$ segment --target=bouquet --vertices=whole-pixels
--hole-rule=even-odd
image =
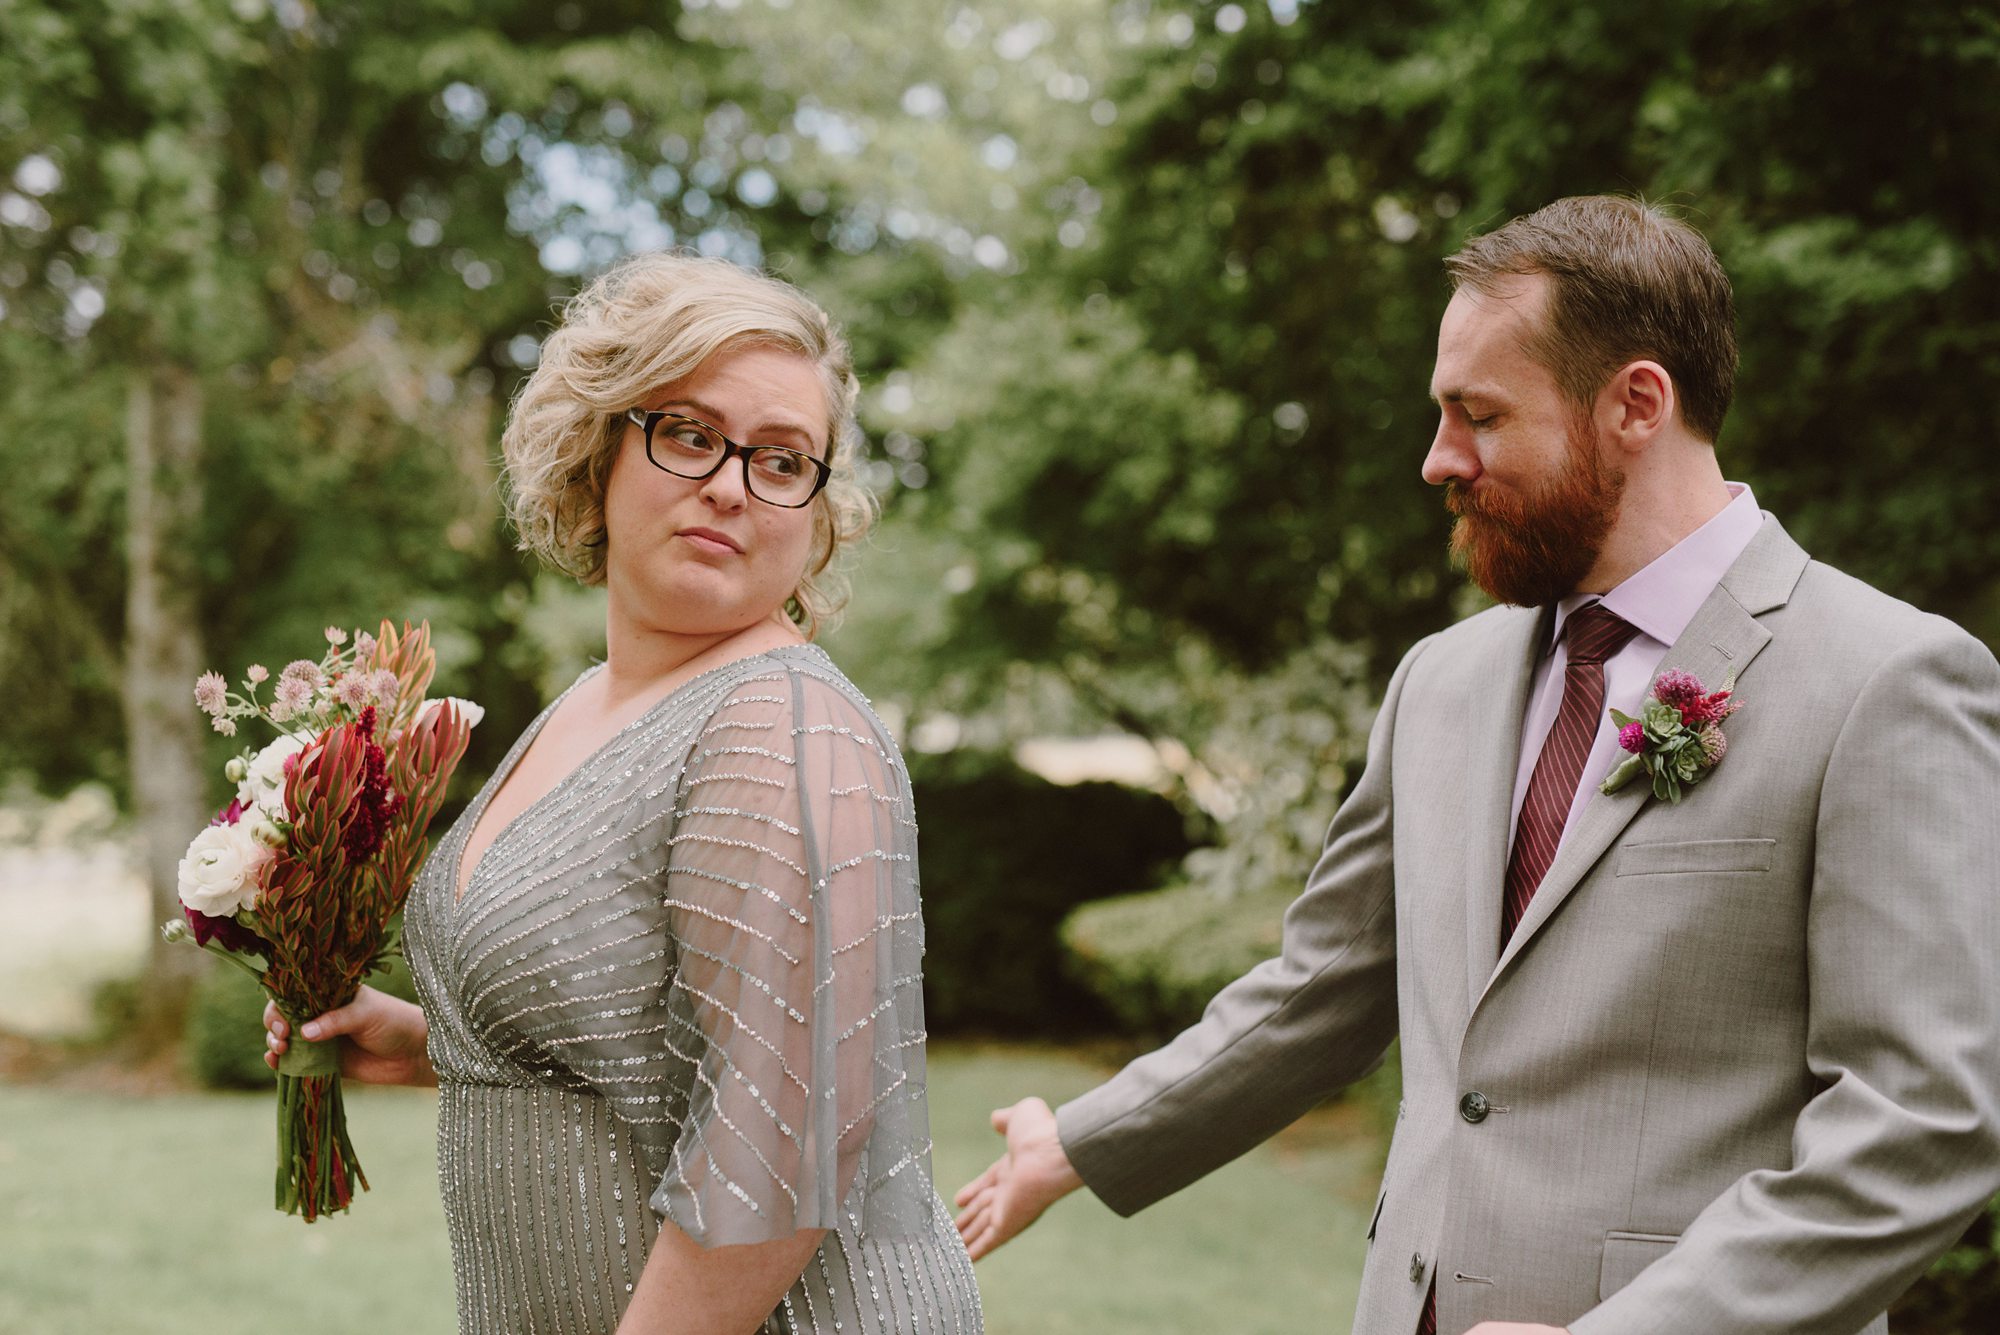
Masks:
[[[259,719],[278,730],[277,740],[231,759],[224,771],[237,790],[233,799],[194,840],[179,866],[178,889],[185,917],[164,927],[167,939],[192,941],[255,975],[295,1033],[278,1069],[277,1208],[313,1221],[324,1212],[347,1209],[357,1185],[368,1188],[346,1128],[335,1041],[305,1042],[296,1036],[301,1022],[353,1000],[365,975],[386,967],[400,945],[393,927],[426,849],[425,833],[482,710],[468,701],[425,699],[435,665],[427,623],[397,632],[386,620],[376,635],[327,629],[328,651],[319,661],[295,660],[282,670],[267,701],[259,697],[271,674],[252,664],[237,694],[217,672],[205,673],[195,685],[195,701],[222,734],[235,736],[239,721]]]

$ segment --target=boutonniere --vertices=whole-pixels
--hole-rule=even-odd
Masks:
[[[1611,795],[1643,772],[1651,776],[1654,796],[1676,804],[1683,797],[1683,788],[1699,781],[1722,760],[1728,745],[1720,725],[1740,707],[1733,697],[1734,672],[1717,692],[1708,692],[1701,681],[1690,673],[1671,671],[1659,676],[1637,719],[1612,708],[1609,713],[1620,726],[1619,745],[1630,754],[1603,781],[1599,791]]]

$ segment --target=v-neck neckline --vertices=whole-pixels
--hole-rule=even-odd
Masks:
[[[536,739],[571,693],[603,671],[606,665],[600,662],[579,675],[530,725],[461,820],[466,832],[450,855],[451,911],[455,917],[465,907],[487,859],[514,827],[577,776],[585,772],[629,734],[652,720],[662,709],[690,689],[722,673],[759,661],[802,650],[821,652],[810,642],[777,646],[716,665],[671,688],[613,734],[504,823],[468,869],[463,860],[482,819]]]

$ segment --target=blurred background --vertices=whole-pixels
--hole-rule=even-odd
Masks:
[[[0,1331],[265,1330],[275,1292],[294,1331],[452,1329],[449,1261],[435,1189],[430,1094],[358,1090],[354,1134],[375,1186],[349,1216],[307,1227],[268,1210],[270,1107],[253,987],[157,940],[184,845],[223,797],[227,742],[204,730],[189,693],[196,674],[317,653],[322,625],[429,618],[444,689],[487,706],[445,821],[486,776],[525,722],[603,648],[600,598],[524,561],[501,522],[494,456],[505,409],[565,297],[629,250],[679,245],[787,274],[838,314],[858,352],[870,479],[885,509],[830,650],[903,737],[922,817],[938,1181],[948,1194],[993,1155],[986,1110],[1030,1092],[1065,1097],[1195,1016],[1216,987],[1276,947],[1279,922],[1356,767],[1380,687],[1408,644],[1480,605],[1444,562],[1444,512],[1416,474],[1434,423],[1425,390],[1445,288],[1439,261],[1467,236],[1567,193],[1634,191],[1678,209],[1708,235],[1736,283],[1743,359],[1722,459],[1814,554],[2000,644],[2000,482],[1992,400],[2000,379],[2000,21],[1990,0],[1244,0],[565,0],[8,0],[0,5],[0,1093]],[[1394,1058],[1353,1095],[1133,1222],[1077,1199],[980,1268],[994,1333],[1345,1329],[1395,1090]],[[2000,1329],[1994,1219],[1985,1217],[1897,1312],[1904,1333]]]

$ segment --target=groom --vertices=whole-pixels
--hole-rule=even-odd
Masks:
[[[1080,1184],[1129,1215],[1250,1149],[1368,1070],[1399,1035],[1405,1094],[1373,1222],[1354,1330],[1362,1335],[1570,1330],[1575,1335],[1718,1335],[1886,1330],[1883,1309],[1943,1251],[2000,1183],[2000,665],[1969,635],[1814,561],[1719,468],[1715,443],[1731,398],[1736,360],[1731,289],[1711,250],[1693,229],[1632,200],[1567,198],[1474,240],[1454,257],[1431,391],[1442,417],[1422,472],[1456,517],[1451,547],[1474,581],[1502,603],[1412,647],[1389,683],[1359,779],[1285,925],[1283,952],[1222,991],[1196,1026],[1054,1114],[1036,1098],[995,1114],[1007,1153],[959,1195],[961,1230],[979,1257]],[[1671,670],[1736,690],[1713,767],[1666,801],[1644,776],[1608,795],[1599,785],[1626,755],[1608,709],[1638,715],[1657,677]]]

